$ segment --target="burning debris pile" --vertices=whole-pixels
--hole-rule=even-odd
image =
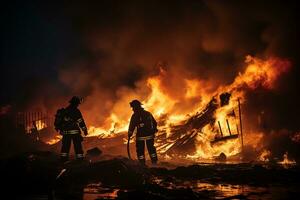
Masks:
[[[277,80],[282,73],[286,73],[290,68],[290,62],[286,60],[277,58],[271,58],[263,60],[249,56],[247,56],[244,72],[238,74],[238,75],[231,84],[218,86],[213,91],[207,89],[207,85],[212,84],[199,80],[190,80],[184,79],[186,92],[179,97],[175,98],[170,95],[163,84],[163,82],[170,79],[165,70],[161,69],[160,74],[147,79],[146,83],[149,89],[149,93],[144,95],[138,87],[133,91],[126,91],[126,93],[121,93],[119,101],[115,103],[115,108],[106,122],[112,123],[105,127],[113,127],[108,131],[101,127],[91,126],[90,131],[91,135],[103,138],[114,138],[124,134],[127,129],[129,119],[131,114],[130,110],[125,109],[129,100],[136,97],[146,99],[143,102],[145,109],[151,111],[159,123],[159,131],[156,136],[156,142],[157,150],[161,157],[168,160],[171,157],[190,159],[194,161],[205,159],[212,159],[220,156],[224,158],[238,155],[242,150],[243,145],[258,150],[262,142],[263,133],[258,131],[248,131],[250,127],[255,127],[254,123],[247,121],[248,128],[243,137],[242,117],[247,118],[241,115],[241,106],[247,102],[247,94],[259,88],[266,90],[270,90],[274,89]],[[196,100],[191,104],[191,98]],[[189,102],[188,106],[185,102]]]
[[[169,138],[165,139],[164,138],[167,134],[165,130],[161,131],[158,137],[158,150],[161,154],[170,155],[182,155],[184,151],[187,154],[193,154],[196,150],[196,139],[199,134],[206,134],[200,131],[207,125],[213,126],[216,121],[215,115],[217,109],[221,107],[229,104],[231,94],[227,93],[222,93],[219,97],[219,101],[215,96],[211,99],[204,109],[198,112],[194,115],[187,119],[184,123],[179,125],[171,126],[171,133]],[[212,146],[214,143],[236,138],[237,134],[231,135],[229,125],[227,119],[227,124],[229,129],[230,135],[223,137],[223,132],[219,120],[218,122],[220,129],[215,131],[219,135],[216,135],[216,139],[211,141]],[[234,111],[231,115],[235,116]]]
[[[175,126],[172,122],[162,127],[161,130],[157,136],[158,152],[167,157],[172,156],[188,158],[195,160],[200,159],[210,159],[221,155],[225,156],[232,156],[236,155],[242,151],[243,144],[241,106],[240,104],[246,101],[246,93],[259,87],[267,89],[272,89],[276,81],[282,72],[287,72],[291,64],[287,61],[273,58],[265,61],[249,56],[245,59],[247,64],[245,71],[237,76],[232,84],[225,86],[219,87],[216,92],[209,94],[200,94],[213,97],[207,101],[202,101],[203,108],[189,115]],[[248,133],[247,138],[251,138],[246,143],[252,147],[257,146],[260,142],[262,133]]]
[[[151,112],[158,121],[159,131],[156,136],[156,146],[161,158],[167,159],[174,158],[178,158],[189,159],[193,161],[198,161],[202,159],[226,158],[235,156],[242,152],[243,145],[255,149],[263,149],[261,145],[263,136],[263,132],[255,131],[255,123],[247,119],[251,113],[245,113],[241,116],[241,106],[248,104],[247,95],[257,89],[271,90],[275,88],[276,82],[281,75],[289,70],[291,65],[289,61],[278,58],[271,58],[264,60],[248,56],[247,55],[244,70],[235,77],[231,84],[223,85],[217,85],[213,82],[196,79],[189,79],[184,76],[181,77],[177,74],[170,76],[163,66],[160,66],[160,73],[147,78],[141,82],[136,83],[136,88],[130,90],[125,88],[118,92],[120,98],[114,104],[112,111],[101,126],[91,122],[96,117],[90,114],[91,97],[87,98],[86,102],[82,107],[84,116],[87,116],[86,122],[89,126],[89,137],[97,140],[88,139],[92,145],[87,145],[87,148],[93,148],[100,144],[100,140],[105,140],[106,144],[104,144],[99,148],[105,152],[105,148],[114,145],[119,147],[119,152],[124,155],[125,150],[124,146],[128,124],[131,112],[127,103],[132,99],[144,99],[143,103],[143,107]],[[173,88],[168,82],[174,78],[183,85],[182,86]],[[45,142],[51,144],[57,143],[61,138],[56,136]],[[245,124],[248,126],[243,135],[243,128],[242,124],[246,118]],[[175,92],[181,88],[180,93]]]

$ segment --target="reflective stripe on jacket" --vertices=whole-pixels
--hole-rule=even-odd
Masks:
[[[147,140],[154,139],[154,135],[149,135],[151,136],[144,136],[146,137],[141,136],[137,136],[136,140],[140,140],[139,141],[143,140]]]
[[[66,130],[68,131],[63,131],[64,134],[80,134],[81,133],[80,130]]]

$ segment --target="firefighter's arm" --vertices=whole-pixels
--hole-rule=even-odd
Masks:
[[[134,115],[131,116],[133,117],[131,117],[129,126],[128,131],[128,137],[131,137],[133,134],[136,124]]]
[[[85,136],[89,134],[88,133],[86,125],[82,116],[80,112],[80,116],[77,120],[77,122],[79,126],[84,133]]]
[[[158,132],[157,125],[157,123],[155,119],[151,113],[152,121],[153,119],[153,124],[156,130],[154,131],[157,132]]]

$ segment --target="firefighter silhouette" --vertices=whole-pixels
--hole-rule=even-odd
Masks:
[[[79,104],[83,101],[79,97],[73,96],[69,102],[71,104],[65,108],[59,109],[56,115],[55,124],[55,128],[59,131],[61,135],[63,135],[62,141],[61,156],[62,161],[67,161],[69,158],[69,153],[72,140],[73,141],[76,158],[80,160],[84,158],[84,156],[81,142],[83,141],[83,138],[81,134],[81,130],[83,131],[85,136],[88,134],[87,128],[85,124],[84,120],[80,111],[78,108]]]
[[[128,137],[130,138],[133,134],[133,133],[136,127],[137,128],[136,139],[136,147],[137,157],[141,164],[145,165],[145,155],[144,151],[145,147],[145,143],[146,143],[149,155],[153,164],[156,164],[158,159],[157,156],[156,149],[154,145],[154,142],[155,134],[157,131],[157,123],[151,113],[143,109],[141,105],[141,102],[137,100],[134,100],[130,102],[130,105],[134,113],[131,117],[128,132]]]
[[[36,121],[33,121],[32,124],[32,129],[30,130],[31,134],[34,139],[34,140],[38,141],[40,139],[39,134],[38,127],[37,129]]]

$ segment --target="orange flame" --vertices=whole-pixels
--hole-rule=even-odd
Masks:
[[[57,135],[57,136],[54,137],[56,138],[50,139],[50,140],[46,142],[46,144],[51,145],[58,143],[62,138],[62,136],[61,135]]]
[[[236,155],[241,151],[240,132],[240,127],[238,119],[238,114],[237,99],[240,99],[242,104],[246,101],[245,96],[246,89],[254,90],[259,87],[267,89],[274,89],[277,81],[281,74],[287,72],[291,66],[289,61],[277,58],[270,58],[266,60],[262,60],[251,56],[247,56],[245,62],[246,64],[244,72],[239,74],[230,85],[223,85],[218,87],[215,92],[211,92],[213,83],[195,79],[190,79],[183,77],[178,77],[181,81],[181,87],[176,89],[185,89],[181,96],[172,96],[162,82],[167,78],[165,70],[161,69],[160,74],[149,78],[143,81],[136,83],[136,89],[132,90],[127,88],[123,88],[117,92],[120,100],[114,104],[111,115],[107,119],[105,125],[99,127],[94,125],[89,127],[90,136],[113,137],[117,134],[123,133],[127,130],[131,112],[128,103],[133,99],[144,99],[143,104],[144,108],[152,112],[155,118],[161,121],[158,135],[163,132],[167,134],[166,138],[170,143],[161,145],[158,152],[162,153],[172,146],[172,137],[171,128],[177,124],[183,124],[188,117],[196,113],[210,101],[212,96],[217,96],[225,91],[231,93],[231,99],[227,105],[217,108],[214,115],[215,119],[214,124],[208,124],[200,130],[190,130],[197,131],[196,144],[196,151],[194,155],[189,155],[186,157],[192,159],[211,158],[224,152],[226,156]],[[222,126],[224,136],[230,135],[228,127],[230,127],[232,134],[238,134],[239,138],[224,141],[213,145],[210,142],[220,135],[218,123]],[[252,133],[246,132],[245,139],[247,139],[246,143],[256,148],[262,139],[262,133]],[[220,105],[220,99],[216,102]]]
[[[39,121],[36,121],[37,130],[41,130],[45,128],[47,128],[47,127],[46,123],[41,120],[37,120]]]
[[[260,155],[259,157],[259,161],[265,162],[269,162],[269,159],[271,155],[271,152],[268,150],[264,149]]]
[[[294,160],[290,160],[288,157],[288,152],[285,152],[284,156],[283,154],[283,160],[277,163],[284,165],[295,165],[296,163],[296,161]]]
[[[44,129],[47,128],[47,124],[42,120],[37,120],[36,122],[35,120],[36,129],[39,131]],[[26,128],[26,132],[29,133],[31,133],[32,129],[34,129],[34,126],[32,125],[28,125]]]
[[[280,59],[278,58],[272,58],[265,60],[258,59],[251,56],[247,56],[245,61],[248,65],[244,73],[237,76],[233,84],[233,86],[237,88],[242,86],[246,84],[249,88],[254,89],[260,86],[262,86],[267,89],[274,89],[276,80],[277,80],[282,73],[286,73],[290,69],[291,65],[289,61]]]

